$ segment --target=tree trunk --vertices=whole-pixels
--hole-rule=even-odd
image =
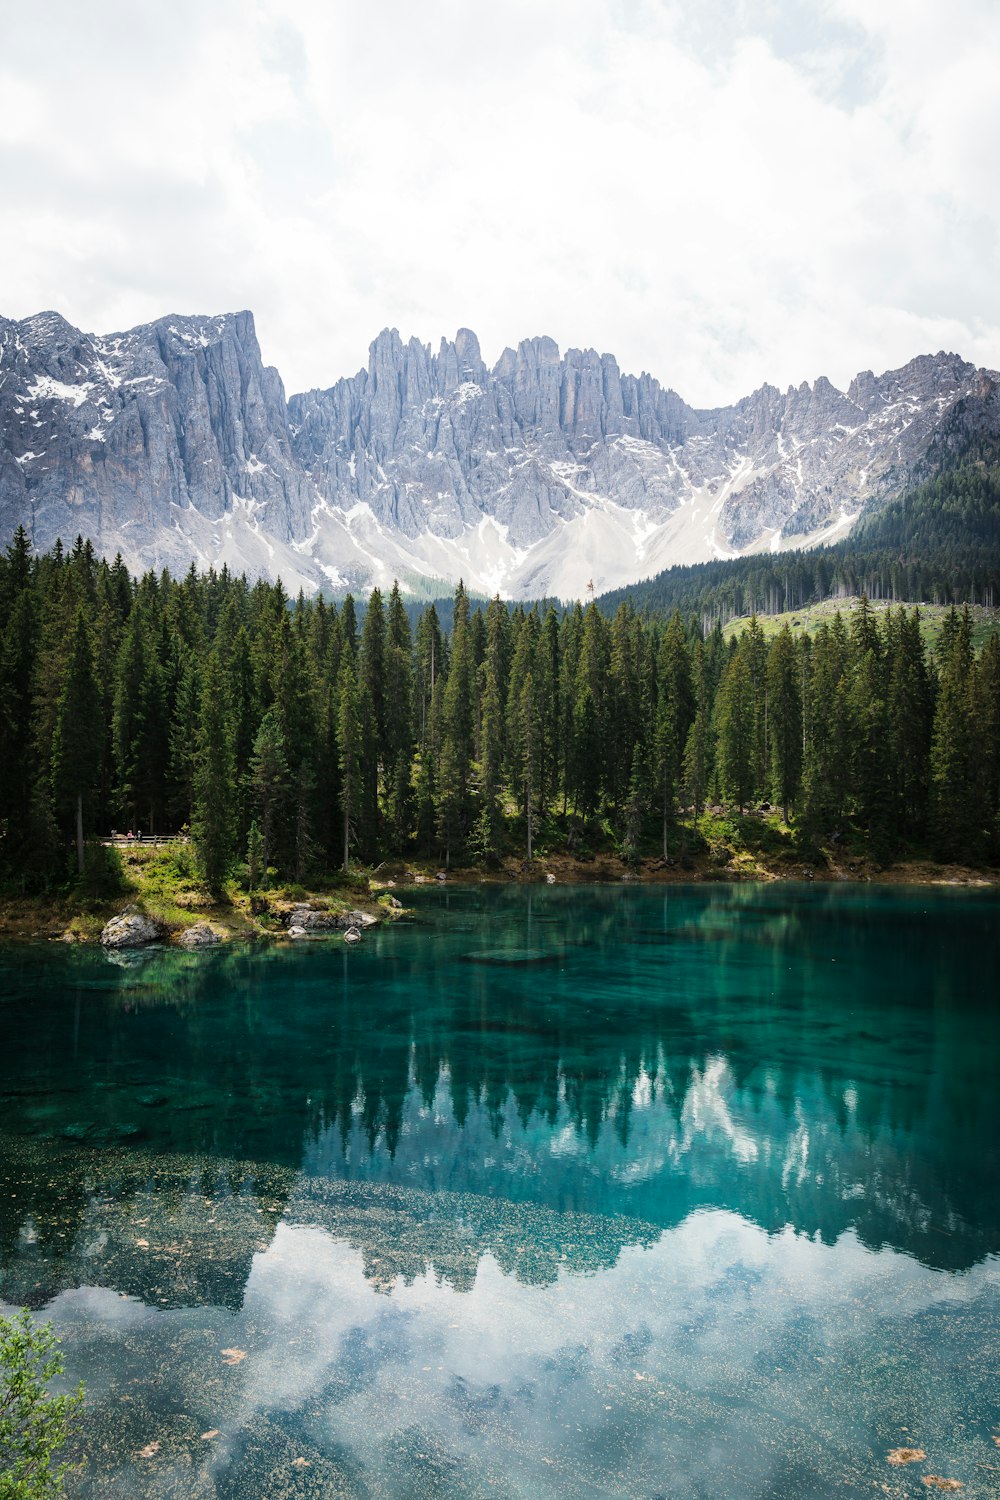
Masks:
[[[668,824],[668,795],[666,782],[665,780],[663,789],[662,826],[662,852],[664,861],[666,861],[668,854],[667,842]]]
[[[532,860],[532,829],[531,806],[531,793],[529,788],[526,795],[527,842],[527,862],[530,864]]]
[[[343,868],[345,872],[349,872],[349,810],[345,803],[343,825]]]
[[[77,793],[76,812],[76,838],[78,873],[82,876],[84,872],[84,848],[82,790]]]

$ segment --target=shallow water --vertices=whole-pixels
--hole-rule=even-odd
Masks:
[[[417,919],[348,947],[333,939],[276,951],[152,952],[128,963],[53,945],[0,952],[0,1303],[29,1305],[58,1325],[71,1378],[87,1381],[87,1470],[72,1492],[90,1496],[725,1496],[917,1495],[929,1473],[963,1480],[970,1495],[1000,1494],[1000,1098],[1000,902],[993,893],[778,885],[759,887],[434,889],[413,893]],[[894,1447],[925,1449],[927,1460],[901,1469],[885,1462]]]

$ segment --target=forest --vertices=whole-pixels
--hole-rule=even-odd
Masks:
[[[611,614],[625,599],[647,614],[679,610],[700,615],[705,627],[756,612],[778,614],[830,598],[866,595],[871,599],[945,604],[977,603],[993,607],[1000,601],[1000,471],[992,448],[988,467],[966,445],[959,465],[944,469],[861,517],[845,540],[828,547],[755,554],[732,560],[675,566],[648,580],[605,594],[598,603]]]
[[[648,618],[623,601],[610,619],[597,606],[473,605],[460,585],[447,635],[432,603],[412,623],[396,586],[385,599],[377,588],[365,604],[287,597],[281,585],[217,572],[131,576],[120,561],[99,561],[86,541],[36,557],[20,531],[0,561],[0,878],[8,891],[42,891],[85,872],[90,839],[112,832],[189,832],[204,880],[218,890],[237,865],[266,882],[268,870],[302,883],[314,873],[401,856],[490,867],[506,854],[530,861],[541,830],[556,827],[568,853],[610,845],[630,864],[674,856],[708,804],[741,811],[767,804],[805,847],[851,838],[885,861],[910,848],[975,863],[1000,857],[1000,640],[975,653],[968,610],[951,609],[933,653],[925,645],[916,608],[876,613],[866,601],[808,636],[785,629],[768,641],[755,619],[733,640],[695,614]]]

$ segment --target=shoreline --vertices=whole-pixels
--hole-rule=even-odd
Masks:
[[[87,900],[72,892],[52,898],[0,896],[0,942],[58,942],[98,946],[104,925],[127,910],[150,915],[163,929],[159,941],[182,948],[181,936],[195,927],[210,927],[215,937],[205,946],[216,947],[232,942],[277,943],[303,941],[288,934],[287,921],[292,910],[305,907],[331,918],[359,910],[380,926],[407,912],[405,892],[432,886],[508,885],[579,886],[736,884],[903,885],[948,889],[987,890],[1000,887],[1000,870],[913,859],[882,867],[863,859],[812,866],[799,860],[767,860],[743,853],[721,866],[703,855],[665,864],[662,860],[648,861],[636,872],[612,855],[582,861],[563,854],[535,859],[530,866],[510,859],[494,869],[471,866],[442,867],[422,862],[383,863],[375,871],[354,877],[349,895],[334,888],[279,890],[224,903],[194,896],[168,918],[157,912],[158,903],[140,888],[111,897]],[[315,936],[344,938],[344,926],[321,925]]]

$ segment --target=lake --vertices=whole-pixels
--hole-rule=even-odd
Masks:
[[[0,950],[0,1310],[25,1303],[59,1330],[70,1378],[87,1382],[87,1468],[70,1493],[94,1497],[477,1496],[802,1497],[924,1494],[927,1475],[958,1479],[971,1497],[1000,1494],[1000,903],[996,893],[921,888],[775,885],[423,888],[406,896],[414,917],[349,949],[341,942],[118,956],[52,944]],[[901,1468],[886,1461],[896,1448],[922,1449],[927,1458]]]

